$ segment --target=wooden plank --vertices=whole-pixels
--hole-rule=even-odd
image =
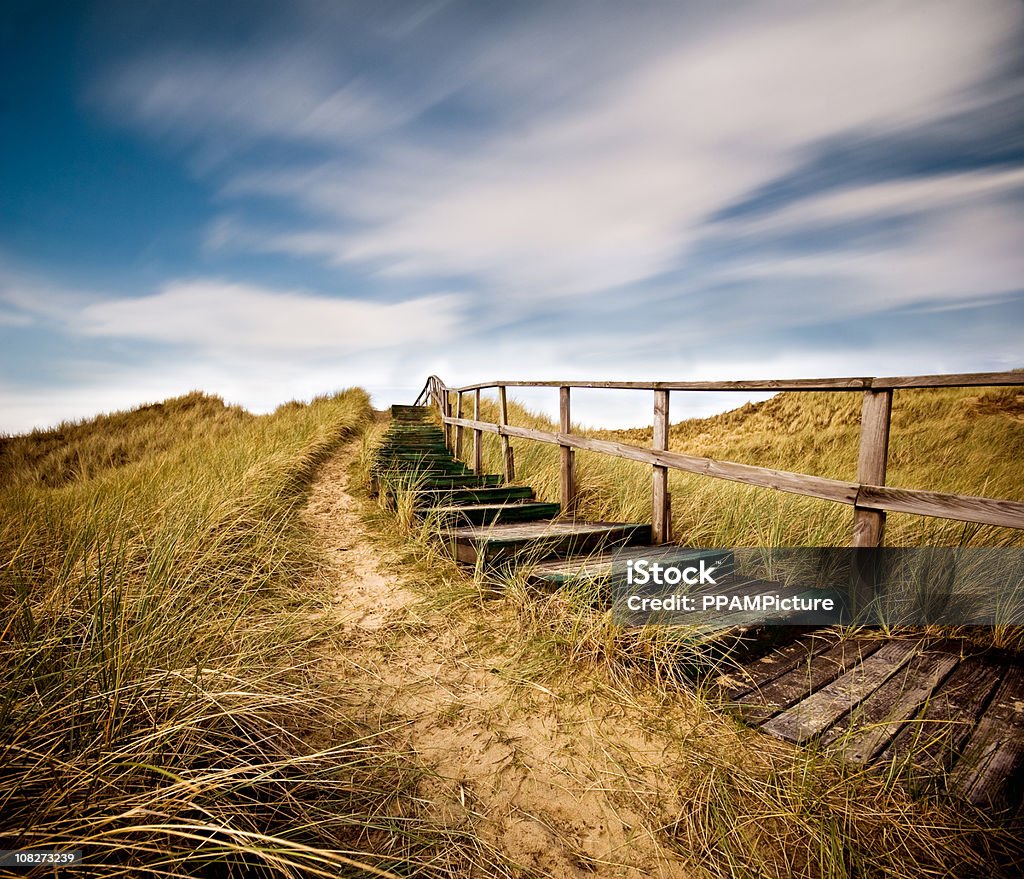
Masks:
[[[904,512],[1021,529],[1024,525],[1024,502],[855,483],[671,452],[654,450],[617,442],[594,439],[564,432],[557,433],[450,417],[447,422],[477,430],[596,452],[658,466],[831,501],[861,507],[863,511],[885,511]],[[868,530],[861,539],[868,541],[873,537]]]
[[[1024,370],[1019,369],[1009,371],[893,377],[879,377],[871,380],[871,387],[877,389],[920,388],[1016,386],[1024,385]]]
[[[652,487],[652,540],[655,544],[666,543],[671,539],[671,515],[668,491],[668,468],[662,465],[654,465]],[[654,394],[653,445],[654,450],[664,451],[668,450],[669,418],[669,390],[656,390]]]
[[[733,701],[746,694],[763,687],[799,666],[805,666],[817,655],[833,648],[839,639],[834,631],[824,630],[790,643],[773,651],[751,663],[739,666],[720,675],[715,681],[722,695],[727,701]]]
[[[455,458],[461,461],[463,452],[464,428],[462,424],[457,424],[455,436]],[[461,419],[463,415],[463,392],[457,392],[456,418]]]
[[[560,452],[560,492],[563,514],[570,516],[574,514],[576,505],[576,488],[575,484],[574,451],[566,444],[562,442]],[[561,433],[567,435],[571,432],[570,403],[570,389],[566,386],[561,386],[559,392],[559,404],[560,426]]]
[[[515,474],[513,453],[507,433],[501,433],[500,438],[505,480],[510,483],[514,482]],[[507,398],[505,387],[499,387],[499,416],[501,425],[507,426],[509,421],[508,417]]]
[[[918,649],[918,644],[907,642],[889,642],[845,672],[841,676],[761,725],[763,729],[779,738],[799,744],[806,743],[826,730],[840,717],[866,698],[910,660]]]
[[[447,392],[443,392],[439,399],[439,407],[442,418],[443,432],[445,446],[450,449],[452,448],[452,442],[451,427],[444,418],[451,415],[451,409],[449,396]]]
[[[456,557],[461,562],[475,563],[481,555],[485,563],[506,559],[510,556],[521,553],[534,560],[554,555],[564,555],[602,551],[612,545],[632,545],[649,542],[650,526],[625,523],[594,522],[575,520],[546,520],[542,522],[457,527],[450,531],[455,547]]]
[[[840,391],[855,391],[867,389],[871,386],[872,377],[848,377],[843,378],[718,381],[534,381],[498,380],[467,385],[452,389],[466,391],[499,387],[565,387],[587,389],[680,390],[705,391],[763,391],[767,392],[835,390]]]
[[[515,501],[503,503],[459,504],[438,505],[431,507],[418,508],[416,512],[421,519],[429,517],[444,525],[488,525],[493,523],[530,522],[551,519],[559,514],[558,504],[532,501]]]
[[[475,428],[473,438],[473,460],[472,469],[475,474],[480,474],[483,472],[482,461],[482,431]],[[474,395],[474,421],[479,422],[480,418],[481,393],[478,388]]]
[[[755,466],[722,461],[674,452],[658,451],[611,441],[593,439],[570,433],[554,433],[532,429],[463,420],[463,424],[484,430],[556,445],[564,445],[587,451],[593,451],[640,462],[714,477],[852,505],[857,495],[858,484]]]
[[[521,381],[497,380],[468,385],[453,389],[466,391],[499,387],[566,387],[600,389],[677,390],[706,391],[829,391],[888,390],[902,388],[914,388],[1012,386],[1024,385],[1024,369],[1011,371],[890,377],[855,377],[718,381]]]
[[[952,764],[955,754],[959,752],[974,726],[977,718],[998,683],[998,672],[991,663],[971,657],[962,660],[953,672],[937,689],[919,715],[906,725],[879,757],[877,762],[904,765],[923,775],[944,773]]]
[[[881,391],[866,391],[863,396],[859,442],[857,478],[860,484],[885,485],[891,417],[892,391]],[[856,547],[876,547],[882,544],[885,519],[885,511],[866,509],[855,505],[852,545]]]
[[[863,508],[885,510],[959,520],[1019,529],[1024,529],[1024,502],[927,491],[923,490],[894,488],[878,485],[862,485],[857,495],[856,504]]]
[[[1012,789],[1020,783],[1020,776],[1024,769],[1024,668],[1018,665],[1007,668],[999,687],[990,703],[986,708],[953,769],[948,786],[950,791],[980,807],[1000,810],[1019,805],[1020,791]]]
[[[863,765],[872,761],[890,742],[928,700],[939,685],[960,662],[959,654],[940,650],[930,650],[913,658],[900,673],[895,674],[873,693],[856,709],[838,720],[822,739],[824,744],[836,744],[847,761]]]
[[[763,687],[755,688],[737,699],[736,706],[743,717],[751,722],[760,722],[790,707],[830,682],[880,648],[884,642],[879,638],[854,638],[842,641],[834,647],[816,656],[813,662],[800,664],[788,672],[776,678]]]
[[[601,452],[615,456],[663,466],[684,471],[762,487],[849,504],[853,503],[856,496],[857,484],[755,466],[722,461],[674,452],[651,450],[616,442],[559,434],[559,439],[579,449]]]

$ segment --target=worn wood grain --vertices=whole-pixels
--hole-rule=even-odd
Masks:
[[[1024,503],[1017,501],[889,487],[877,485],[862,485],[858,492],[856,502],[862,508],[903,512],[1020,529],[1024,529]]]
[[[560,497],[563,514],[571,516],[575,513],[576,501],[575,468],[574,452],[570,445],[560,440]],[[571,429],[570,388],[566,386],[561,386],[559,392],[560,437],[570,435]]]
[[[505,480],[510,483],[515,480],[515,471],[513,453],[507,433],[500,433],[500,438]],[[499,424],[507,427],[509,421],[508,416],[507,396],[505,387],[499,387]]]
[[[455,443],[455,449],[454,453],[456,458],[461,460],[463,453],[464,427],[456,422]],[[456,414],[456,418],[460,420],[463,416],[463,393],[459,391],[457,395]]]
[[[799,702],[839,676],[881,647],[883,643],[882,639],[865,638],[854,638],[845,640],[816,656],[813,662],[800,663],[791,670],[777,677],[762,687],[753,688],[736,700],[737,709],[744,718],[752,722],[763,721]]]
[[[668,489],[668,468],[657,463],[653,466],[652,489],[652,540],[655,544],[666,543],[671,539],[671,514]],[[669,433],[669,391],[659,389],[654,392],[653,445],[654,450],[667,452]]]
[[[849,391],[876,389],[1003,386],[1024,386],[1024,370],[1013,371],[888,377],[858,377],[717,381],[525,381],[497,380],[468,385],[452,389],[466,391],[504,386],[509,387],[563,387],[603,389],[722,391]]]
[[[807,666],[814,656],[833,648],[840,638],[835,632],[823,630],[810,636],[792,642],[776,649],[752,662],[731,668],[719,675],[715,682],[723,698],[727,701],[733,701],[746,694],[764,687],[772,681],[800,666]]]
[[[859,440],[857,478],[859,483],[885,485],[886,477],[891,415],[892,391],[866,391],[863,396]],[[882,544],[885,519],[885,511],[860,507],[855,503],[852,545],[858,547],[876,547]]]
[[[482,431],[479,429],[474,429],[473,436],[473,456],[472,469],[475,474],[480,474],[483,472],[482,461]],[[480,423],[481,392],[478,388],[474,394],[474,421]]]
[[[838,719],[822,738],[823,743],[837,745],[847,761],[860,764],[870,763],[889,743],[928,700],[939,685],[960,662],[959,654],[937,650],[931,650],[914,657],[903,669],[886,681],[849,714]]]
[[[949,780],[950,791],[980,807],[1002,810],[1017,803],[1021,792],[1012,788],[1021,784],[1020,776],[1024,768],[1024,668],[1017,666],[1006,670],[998,689],[979,720],[954,768]]]
[[[764,730],[780,738],[800,744],[806,743],[828,729],[837,719],[857,705],[912,658],[917,648],[913,642],[890,642],[844,672],[841,676],[761,725]]]

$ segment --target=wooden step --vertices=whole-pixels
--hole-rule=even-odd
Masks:
[[[378,469],[387,469],[404,468],[421,470],[425,469],[436,469],[449,470],[454,469],[467,471],[465,464],[452,458],[431,455],[410,454],[406,455],[379,455],[373,466]]]
[[[517,558],[540,559],[556,556],[567,556],[577,553],[599,552],[617,545],[632,545],[650,542],[650,526],[627,523],[590,522],[582,520],[557,520],[535,523],[516,523],[481,526],[467,526],[453,529],[450,533],[456,557],[461,562],[476,564],[479,558],[485,565],[507,562]]]
[[[553,586],[559,586],[572,581],[608,578],[612,572],[613,561],[627,562],[647,559],[667,564],[691,563],[703,559],[719,559],[724,551],[692,549],[680,546],[645,546],[629,546],[618,550],[578,557],[554,559],[537,563],[531,567],[527,578],[536,585],[543,583]]]
[[[432,517],[445,526],[488,525],[495,523],[530,522],[553,519],[561,512],[560,504],[529,501],[493,504],[444,505],[419,510],[418,515],[422,517]]]
[[[401,482],[414,483],[418,491],[445,490],[450,490],[454,488],[474,488],[497,487],[502,484],[502,477],[496,474],[468,475],[456,475],[450,474],[423,476],[411,473],[407,474],[397,473],[395,479]]]
[[[417,492],[414,504],[418,507],[454,506],[495,503],[506,503],[510,501],[532,500],[535,495],[531,486],[506,485],[492,488],[469,488],[446,490],[426,490]]]
[[[418,406],[398,404],[393,404],[390,408],[390,414],[393,419],[414,418],[426,417],[429,411],[427,407],[423,406]]]

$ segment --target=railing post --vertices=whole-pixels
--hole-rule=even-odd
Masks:
[[[886,476],[892,399],[892,390],[866,390],[863,397],[858,457],[857,480],[860,484],[873,485],[885,485]],[[853,547],[877,547],[882,545],[886,512],[862,508],[855,505],[854,510]]]
[[[500,435],[505,482],[510,483],[514,482],[515,476],[513,452],[509,438],[505,433]],[[498,386],[499,397],[499,422],[502,427],[508,426],[508,417],[506,388],[503,384]]]
[[[482,431],[478,428],[474,428],[473,445],[473,473],[479,475],[483,472],[482,463]],[[480,418],[481,393],[480,389],[476,389],[474,395],[474,420],[479,422]]]
[[[861,508],[855,504],[852,545],[855,549],[853,591],[851,595],[853,612],[865,623],[873,620],[872,603],[878,595],[885,567],[880,548],[883,542],[886,515],[884,511]],[[867,390],[863,397],[859,445],[857,480],[862,485],[884,485],[886,477],[892,396],[892,390],[873,391]]]
[[[463,438],[464,430],[462,424],[456,426],[455,435],[455,451],[454,453],[456,460],[461,460],[463,449]],[[463,419],[463,392],[459,391],[457,395],[456,414],[456,418]]]
[[[671,539],[671,518],[670,497],[668,491],[668,467],[654,465],[653,470],[652,505],[652,543],[657,544],[668,543]],[[653,449],[663,451],[668,450],[669,416],[669,391],[659,389],[654,391]]]
[[[451,409],[449,393],[446,387],[441,389],[439,398],[440,406],[439,406],[442,417],[451,417]],[[450,450],[453,448],[451,425],[443,421],[443,431],[445,447]]]
[[[576,498],[576,492],[574,466],[574,450],[567,445],[560,445],[560,501],[563,515],[571,516],[575,514]],[[570,387],[561,385],[559,398],[560,420],[560,431],[564,434],[571,433],[570,400]]]

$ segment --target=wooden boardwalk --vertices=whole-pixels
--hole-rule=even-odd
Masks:
[[[778,738],[798,744],[819,747],[851,763],[901,774],[913,788],[937,788],[986,810],[1019,813],[1024,795],[1024,671],[1018,658],[995,651],[984,651],[966,641],[912,636],[886,638],[873,632],[841,639],[837,631],[818,630],[719,676],[717,683],[725,703],[749,723]]]
[[[876,633],[847,634],[799,625],[799,618],[772,617],[774,639],[749,636],[770,621],[761,614],[741,613],[709,615],[686,628],[686,636],[702,644],[730,644],[734,652],[723,661],[721,651],[708,650],[719,672],[716,682],[724,704],[765,733],[798,745],[820,747],[850,763],[898,773],[913,787],[937,787],[978,806],[1003,814],[1020,812],[1024,798],[1024,668],[1016,657],[978,650],[965,642],[914,637],[886,638]],[[381,490],[411,489],[417,515],[435,520],[448,533],[452,554],[464,564],[525,568],[531,581],[552,589],[579,578],[607,578],[613,554],[640,557],[668,552],[694,559],[701,553],[679,547],[652,546],[651,525],[588,521],[564,513],[561,505],[537,501],[531,487],[508,482],[501,476],[471,471],[449,452],[442,429],[429,422],[425,406],[393,406],[391,425],[379,450],[374,472]],[[752,594],[767,585],[761,581],[735,581],[732,592]],[[783,633],[790,642],[768,651]]]

